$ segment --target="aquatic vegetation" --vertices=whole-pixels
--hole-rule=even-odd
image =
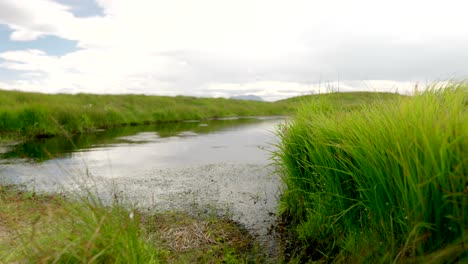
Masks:
[[[292,236],[285,245],[293,257],[331,262],[397,262],[401,261],[445,263],[468,258],[468,156],[466,152],[468,145],[468,84],[454,84],[441,89],[435,88],[413,96],[352,106],[334,104],[325,98],[316,98],[303,106],[295,120],[280,129],[281,144],[275,156],[285,187],[280,203],[281,216],[288,224],[288,235]]]

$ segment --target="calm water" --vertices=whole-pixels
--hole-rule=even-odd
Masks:
[[[67,138],[58,138],[44,139],[7,146],[0,147],[0,175],[3,181],[25,185],[38,191],[55,192],[79,192],[81,186],[91,186],[104,200],[117,193],[128,201],[140,207],[158,210],[215,210],[219,212],[229,212],[235,220],[245,225],[252,233],[263,237],[267,234],[267,230],[274,220],[279,181],[272,168],[270,158],[276,139],[274,131],[282,119],[278,118],[252,118],[246,119],[218,120],[120,128]]]

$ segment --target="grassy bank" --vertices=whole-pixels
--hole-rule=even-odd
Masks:
[[[377,263],[414,263],[449,263],[457,261],[468,261],[468,140],[467,84],[460,84],[441,90],[436,89],[413,96],[350,107],[341,107],[323,98],[315,100],[301,109],[295,120],[280,129],[281,143],[276,158],[286,188],[281,200],[281,216],[288,226],[284,234],[286,251],[297,260],[318,260],[328,262]]]
[[[110,206],[106,206],[92,196],[71,200],[55,195],[38,195],[32,192],[24,192],[13,186],[0,186],[0,263],[231,263],[262,262],[265,258],[257,249],[251,236],[243,229],[227,218],[205,214],[191,215],[184,213],[153,213],[129,209],[116,201]]]
[[[72,95],[60,94],[56,95],[35,93],[30,93],[0,90],[0,131],[4,134],[16,134],[28,137],[83,132],[98,128],[104,128],[129,124],[140,124],[156,122],[165,122],[211,118],[216,117],[266,115],[280,115],[292,113],[294,108],[291,104],[281,102],[277,103],[267,102],[246,101],[218,98],[200,98],[181,96],[172,97],[135,95],[98,95],[82,94]]]

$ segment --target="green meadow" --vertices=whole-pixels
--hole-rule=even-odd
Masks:
[[[411,96],[351,105],[337,104],[330,100],[335,94],[315,98],[302,106],[295,119],[279,129],[278,133],[281,138],[275,158],[285,186],[280,202],[280,217],[286,226],[283,235],[283,248],[290,261],[314,261],[336,263],[451,263],[468,261],[468,138],[468,84],[450,85],[444,89],[434,89]]]
[[[294,112],[294,105],[282,102],[275,103],[269,102],[246,101],[220,98],[201,98],[182,96],[171,97],[165,96],[123,95],[102,95],[80,94],[75,95],[59,94],[54,95],[0,90],[0,133],[5,134],[14,134],[27,137],[47,136],[71,133],[80,133],[96,129],[127,125],[133,125],[163,122],[174,122],[186,120],[196,120],[212,118],[240,116],[279,115],[290,114]]]

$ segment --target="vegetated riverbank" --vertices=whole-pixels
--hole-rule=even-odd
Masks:
[[[137,210],[124,206],[117,197],[112,205],[106,206],[92,195],[75,199],[66,199],[59,195],[43,195],[21,190],[16,186],[0,186],[0,202],[2,206],[0,212],[0,262],[5,263],[248,263],[260,263],[265,261],[265,257],[248,232],[227,217],[220,217],[213,214],[201,212],[197,215],[178,212],[155,213]]]
[[[102,95],[80,94],[75,95],[63,94],[46,94],[11,91],[0,91],[0,131],[4,138],[10,134],[28,137],[36,137],[72,133],[79,133],[101,128],[106,128],[124,125],[132,125],[162,122],[172,122],[186,120],[196,120],[219,117],[273,115],[287,115],[294,113],[295,105],[284,102],[269,102],[247,101],[218,98],[201,98],[182,96],[171,97],[165,96],[123,95]]]
[[[295,120],[280,129],[281,143],[275,157],[286,188],[280,200],[280,213],[287,226],[283,229],[284,247],[290,258],[299,261],[309,261],[365,263],[447,263],[468,261],[468,156],[466,151],[468,147],[468,84],[458,84],[439,89],[434,89],[409,97],[353,107],[337,106],[322,97],[302,107]]]
[[[135,212],[119,203],[109,206],[103,205],[97,200],[90,200],[84,197],[77,201],[65,200],[61,197],[34,194],[34,192],[22,192],[5,186],[1,189],[9,191],[2,198],[2,221],[0,225],[0,258],[15,261],[32,263],[59,260],[63,262],[88,262],[94,259],[127,262],[211,262],[268,262],[262,251],[245,231],[227,218],[218,217],[213,214],[189,215],[179,212],[172,214],[157,214],[149,212]],[[355,105],[347,107],[356,107],[356,101],[361,97],[371,97],[371,100],[361,100],[364,104],[379,98],[392,99],[399,96],[394,94],[344,93],[340,94],[322,95],[326,97],[330,97],[334,105]],[[322,96],[317,95],[309,97],[289,99],[281,102],[291,107]],[[192,243],[196,246],[187,250],[181,250],[171,245],[185,245]],[[25,129],[24,135],[34,136],[39,134],[29,133]],[[344,101],[344,97],[355,97]],[[191,240],[201,237],[201,241]],[[34,129],[36,125],[28,127]],[[115,255],[117,259],[111,257]]]

